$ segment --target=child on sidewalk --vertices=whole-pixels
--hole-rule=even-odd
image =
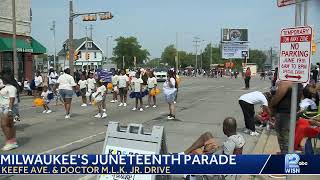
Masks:
[[[85,75],[81,75],[81,79],[78,82],[78,86],[79,84],[80,91],[82,98],[82,102],[83,102],[81,106],[84,107],[88,106],[87,105],[87,100],[86,95],[88,87],[87,88],[88,84],[86,78],[85,80]]]
[[[121,101],[119,105],[119,107],[123,106],[126,107],[127,105],[127,96],[129,84],[129,78],[126,74],[124,70],[121,70],[121,75],[119,77],[118,81],[118,85],[117,85],[119,89],[120,101]]]
[[[91,95],[93,96],[97,106],[98,110],[98,114],[93,117],[97,118],[103,118],[107,117],[107,114],[104,112],[103,112],[102,108],[103,98],[106,92],[106,88],[105,87],[101,81],[98,81],[97,84],[98,88],[97,86],[97,91]]]
[[[142,113],[143,109],[143,103],[142,99],[143,95],[142,89],[143,89],[142,87],[143,81],[141,77],[140,76],[140,72],[136,72],[135,78],[132,81],[132,82],[134,89],[132,93],[133,93],[132,97],[135,98],[135,107],[131,110],[136,111],[138,108],[138,101],[140,101],[140,107],[139,109]]]
[[[148,100],[148,105],[145,107],[147,108],[151,106],[151,99],[153,99],[153,108],[154,108],[158,107],[156,105],[156,96],[151,96],[150,92],[153,90],[155,91],[157,86],[157,80],[155,76],[153,71],[151,71],[148,73],[148,77],[147,84],[149,93]]]
[[[48,90],[48,88],[49,87],[45,86],[44,85],[43,90],[41,94],[41,98],[45,101],[44,102],[43,106],[44,110],[42,113],[46,113],[48,114],[52,112],[49,108],[48,105],[50,101],[52,98],[48,96],[53,96],[52,92]]]

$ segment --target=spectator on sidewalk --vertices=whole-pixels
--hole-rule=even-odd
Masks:
[[[237,125],[236,120],[232,117],[228,117],[224,119],[223,124],[223,130],[224,134],[228,137],[226,141],[223,143],[222,148],[222,154],[228,154],[226,155],[237,154],[242,154],[243,148],[245,144],[245,140],[243,136],[242,135],[237,133]],[[211,133],[210,132],[206,132],[199,137],[188,149],[184,151],[184,154],[211,154],[217,151],[218,150],[218,146]]]
[[[48,87],[50,91],[52,91],[54,87],[57,82],[58,77],[59,77],[55,70],[52,68],[49,69],[48,78]]]
[[[312,71],[311,70],[312,74],[312,79],[317,83],[318,82],[319,70],[318,72],[317,67],[314,67]]]
[[[245,89],[249,89],[250,87],[251,72],[250,67],[248,67],[245,73],[244,82],[245,80]]]
[[[246,130],[245,128],[245,133],[247,133],[251,135],[252,136],[258,136],[259,134],[260,133],[256,132],[255,125],[255,111],[254,106],[260,104],[258,105],[262,105],[264,111],[270,114],[270,111],[268,105],[271,99],[271,93],[267,92],[263,93],[258,91],[254,91],[243,95],[239,98],[239,103],[241,108],[243,112],[245,124]]]
[[[35,85],[35,89],[36,91],[35,96],[36,96],[40,97],[41,91],[42,93],[43,83],[43,79],[39,70],[38,72],[37,70],[36,75],[34,79]]]
[[[285,81],[279,81],[277,90],[271,101],[270,106],[272,109],[271,114],[275,116],[276,120],[275,125],[275,129],[277,133],[277,137],[281,153],[282,154],[287,154],[288,152],[289,133],[290,129],[290,118],[291,102],[292,90],[293,82]],[[301,99],[302,91],[302,85],[298,83],[297,106],[297,110],[299,110],[299,104]]]

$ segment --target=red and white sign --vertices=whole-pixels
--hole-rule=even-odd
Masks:
[[[311,54],[311,50],[312,28],[310,27],[296,27],[294,28],[290,28],[282,29],[281,33],[280,46],[280,51],[279,68],[278,75],[280,80],[298,82],[304,83],[309,82],[310,76],[311,59],[310,61]]]
[[[296,0],[277,0],[277,3],[278,7],[281,7],[289,5],[297,3],[296,2]]]

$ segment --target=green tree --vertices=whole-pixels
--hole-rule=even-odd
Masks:
[[[205,69],[209,69],[210,67],[210,52],[213,54],[211,55],[212,57],[212,64],[217,64],[222,63],[222,61],[220,57],[220,49],[217,47],[213,47],[208,44],[207,45],[202,54],[202,67]],[[211,47],[211,52],[210,49],[210,47]]]
[[[139,43],[136,37],[123,37],[121,36],[115,40],[117,43],[113,50],[113,56],[114,54],[113,62],[117,64],[118,68],[122,68],[123,66],[123,56],[125,60],[125,68],[133,67],[134,65],[134,57],[136,57],[137,62],[137,65],[142,64],[143,64],[150,54],[149,53],[146,49],[142,49],[142,47]]]
[[[175,58],[177,50],[176,49],[174,46],[175,45],[170,45],[166,47],[162,53],[161,58],[161,62],[166,63],[168,63],[169,66],[174,67],[175,65]]]
[[[258,70],[262,70],[264,66],[264,64],[267,58],[265,53],[263,51],[255,49],[251,50],[250,48],[249,53],[249,58],[248,62],[252,63],[256,63],[258,68]]]

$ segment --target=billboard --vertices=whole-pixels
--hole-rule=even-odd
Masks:
[[[222,29],[221,41],[224,42],[248,42],[248,29]]]
[[[249,46],[248,44],[232,43],[222,43],[222,58],[225,59],[244,59],[245,57],[249,57]]]

